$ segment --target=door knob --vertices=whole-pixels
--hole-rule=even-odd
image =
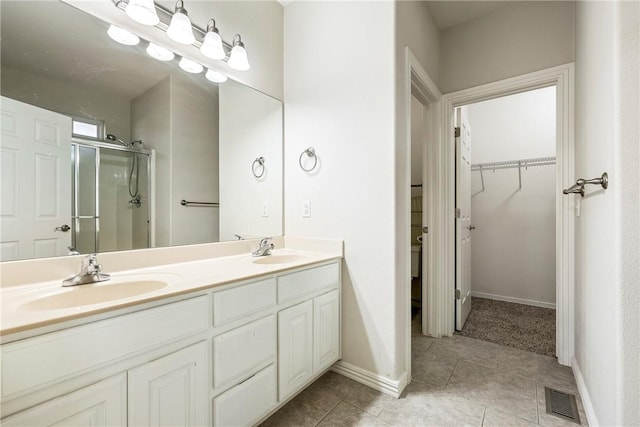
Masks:
[[[66,224],[61,225],[63,226],[59,226],[54,229],[54,231],[59,231],[66,232],[70,230],[72,228],[68,225]]]

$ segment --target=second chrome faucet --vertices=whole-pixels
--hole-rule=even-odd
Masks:
[[[275,246],[271,241],[273,239],[270,237],[265,238],[261,239],[259,248],[255,251],[251,253],[253,257],[258,257],[262,256],[271,255],[271,250],[273,250]]]

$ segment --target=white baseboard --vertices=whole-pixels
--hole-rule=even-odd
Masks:
[[[572,357],[572,369],[576,382],[577,387],[579,392],[586,415],[589,426],[599,426],[599,425],[592,402],[582,375],[579,366],[575,357]]]
[[[556,304],[552,303],[539,301],[524,299],[512,297],[497,295],[472,291],[470,296],[475,297],[489,299],[508,302],[540,307],[554,309],[556,309]]]
[[[406,370],[401,376],[399,380],[393,380],[361,368],[347,362],[340,361],[333,365],[331,370],[346,377],[398,399],[408,382]]]

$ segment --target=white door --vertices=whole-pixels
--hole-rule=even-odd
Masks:
[[[339,294],[339,290],[335,290],[314,299],[314,374],[317,374],[330,366],[340,358],[340,330],[339,323],[340,317]]]
[[[36,406],[2,420],[2,425],[7,427],[18,426],[22,427],[29,426],[80,426],[93,427],[122,426],[126,425],[127,416],[126,397],[126,375],[123,373],[116,376]]]
[[[1,175],[0,214],[0,261],[67,255],[71,243],[71,118],[60,114],[7,98],[1,97],[0,171]]]
[[[208,424],[206,412],[210,402],[208,394],[208,372],[207,365],[208,359],[206,342],[203,341],[136,368],[128,371],[128,426],[202,426]]]
[[[456,120],[457,126],[455,142],[456,146],[456,329],[461,331],[471,309],[471,265],[470,261],[471,251],[471,153],[470,149],[471,139],[471,130],[463,108],[457,108],[456,113]]]
[[[309,300],[278,313],[278,367],[279,401],[282,401],[304,384],[313,376],[313,301]]]

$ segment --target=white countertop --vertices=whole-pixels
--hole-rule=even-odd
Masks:
[[[95,284],[70,287],[62,287],[63,276],[58,280],[0,288],[1,307],[0,328],[0,335],[4,336],[66,321],[142,304],[227,284],[242,281],[341,258],[341,254],[334,252],[319,252],[284,248],[273,250],[272,260],[282,259],[283,263],[260,264],[268,257],[253,257],[249,254],[224,256],[115,272],[108,281]],[[138,281],[154,281],[167,283],[164,287],[133,296],[76,306],[68,303],[81,292],[87,295],[98,287],[130,283]],[[52,298],[66,307],[42,309],[49,303],[38,304],[43,301],[52,301]],[[292,256],[285,263],[283,256]]]

